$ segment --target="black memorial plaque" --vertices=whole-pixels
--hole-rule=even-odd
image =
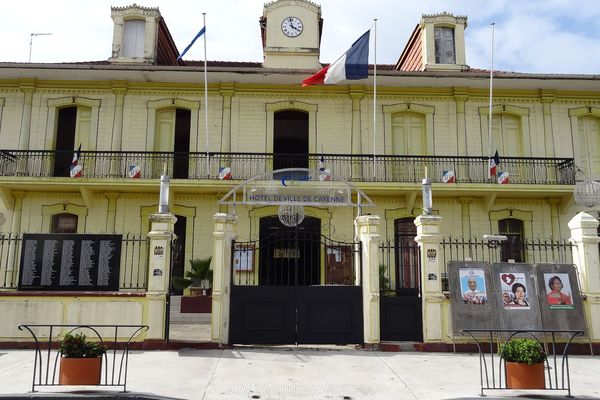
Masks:
[[[118,291],[122,235],[88,234],[24,234],[22,247],[18,290],[68,291]]]

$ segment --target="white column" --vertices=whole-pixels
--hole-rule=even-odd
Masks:
[[[417,228],[417,234],[415,241],[419,244],[420,250],[423,309],[423,332],[424,342],[438,342],[442,341],[442,332],[443,304],[445,297],[442,291],[441,278],[441,274],[440,239],[439,229],[442,217],[434,215],[420,215],[415,220],[415,224]]]
[[[380,342],[380,304],[379,281],[379,245],[381,237],[379,233],[380,220],[379,216],[369,215],[362,215],[355,218],[355,237],[362,242],[362,265],[363,269],[362,276],[363,312],[364,343],[374,344]],[[357,261],[355,268],[357,277],[360,270],[360,265]]]
[[[164,329],[166,322],[166,296],[169,288],[171,241],[173,237],[174,225],[176,221],[176,217],[169,213],[157,213],[149,215],[151,230],[148,234],[149,242],[148,269],[148,290],[146,296],[148,300],[148,313],[147,322],[150,328],[147,335],[147,339],[165,339],[164,334]]]
[[[600,264],[598,244],[600,240],[597,233],[599,222],[592,216],[584,212],[580,212],[570,221],[568,225],[571,231],[571,241],[576,246],[573,251],[573,262],[577,267],[581,286],[580,290],[587,300],[584,303],[586,313],[586,317],[590,330],[589,334],[592,340],[600,340]]]
[[[229,339],[229,317],[231,282],[231,251],[232,241],[235,239],[234,228],[237,223],[237,217],[223,213],[216,213],[213,218],[215,227],[213,232],[214,242],[214,249],[212,262],[213,272],[212,307],[211,330],[211,341],[223,344],[227,344]]]

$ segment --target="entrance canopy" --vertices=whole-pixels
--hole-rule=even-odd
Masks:
[[[337,178],[326,172],[322,171],[303,168],[288,168],[265,173],[254,177],[240,184],[229,191],[219,202],[220,204],[237,205],[280,205],[295,204],[305,206],[327,207],[336,206],[352,206],[361,207],[374,205],[369,197],[346,180]]]

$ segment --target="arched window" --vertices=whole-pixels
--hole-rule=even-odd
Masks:
[[[77,233],[78,216],[74,214],[68,213],[60,213],[52,216],[51,229],[51,233]]]
[[[524,258],[523,237],[524,228],[522,220],[511,218],[498,220],[498,231],[500,235],[507,236],[507,240],[501,243],[501,262],[507,262],[510,260],[514,260],[514,262],[525,262]]]

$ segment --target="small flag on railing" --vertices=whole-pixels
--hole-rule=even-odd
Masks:
[[[456,183],[456,181],[455,172],[452,170],[442,171],[442,182],[445,183]]]
[[[500,161],[498,152],[497,149],[494,155],[494,156],[489,159],[489,176],[495,176],[497,173],[497,166],[499,165]]]
[[[219,169],[219,179],[224,180],[232,180],[231,168],[229,167],[222,167],[220,168]]]
[[[510,183],[509,180],[509,173],[504,171],[500,172],[499,173],[497,179],[498,183],[501,184],[506,184]]]
[[[141,178],[141,167],[138,165],[130,165],[129,167],[128,176],[132,179],[137,179]]]
[[[81,145],[80,143],[78,150],[74,152],[73,158],[70,167],[70,177],[73,178],[78,178],[82,177],[82,167],[79,163],[80,156],[81,150]]]
[[[319,173],[319,177],[320,181],[327,181],[331,180],[330,170],[325,168],[325,163],[324,165],[325,160],[323,155],[321,155],[318,165]]]

